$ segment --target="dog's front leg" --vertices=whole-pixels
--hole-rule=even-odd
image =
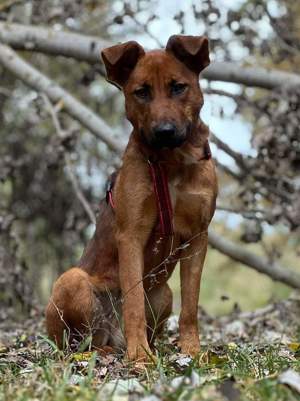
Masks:
[[[194,356],[200,351],[200,346],[198,326],[198,319],[197,315],[200,284],[202,270],[207,248],[207,232],[192,240],[190,245],[181,255],[180,269],[181,289],[181,310],[179,322],[179,328],[181,351],[182,353]]]
[[[145,360],[151,354],[147,339],[146,326],[145,307],[143,281],[143,251],[144,245],[142,239],[128,233],[124,232],[118,235],[119,269],[119,273],[123,302],[123,313],[125,333],[127,344],[127,355],[130,360]]]

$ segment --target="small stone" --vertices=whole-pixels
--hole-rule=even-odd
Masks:
[[[179,327],[179,322],[178,324],[179,319],[177,315],[173,315],[168,319],[167,324],[167,330],[170,332],[177,332]]]
[[[181,387],[184,382],[184,376],[178,376],[180,377],[175,377],[170,383],[171,387],[176,390],[180,387]]]
[[[291,369],[289,369],[280,375],[278,378],[279,383],[285,384],[300,393],[300,374],[295,371]]]
[[[225,330],[226,335],[236,336],[239,337],[243,337],[245,333],[245,326],[243,322],[238,320],[236,320],[226,325]]]
[[[77,374],[72,374],[70,378],[69,379],[69,384],[72,385],[77,385],[84,381],[84,377]]]

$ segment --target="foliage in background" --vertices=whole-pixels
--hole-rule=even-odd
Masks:
[[[44,97],[35,91],[29,89],[1,66],[0,106],[1,123],[0,134],[0,220],[12,222],[0,224],[2,243],[10,263],[0,263],[3,271],[1,293],[7,304],[28,304],[26,287],[36,294],[39,300],[45,300],[54,277],[71,265],[75,264],[93,228],[74,190],[65,161],[65,154],[69,158],[74,175],[94,212],[104,192],[105,179],[114,169],[116,158],[112,152],[63,111],[63,104],[54,104],[64,136],[59,136]],[[220,85],[210,81],[203,84],[208,102],[221,97],[236,104],[235,113],[251,123],[253,128],[251,153],[243,154],[225,144],[221,139],[212,135],[212,140],[232,161],[227,165],[217,160],[220,183],[220,194],[218,208],[223,214],[216,218],[215,227],[222,237],[227,237],[240,246],[247,246],[254,254],[263,256],[270,265],[278,260],[295,269],[299,252],[299,226],[300,222],[299,189],[299,90],[295,88],[279,88],[269,91],[240,86],[235,91],[220,89]],[[210,37],[212,58],[232,60],[254,68],[258,65],[297,73],[299,69],[299,5],[289,0],[277,0],[270,3],[264,0],[248,0],[233,8],[220,7],[218,0],[195,1],[189,10],[185,7],[174,16],[178,32],[189,33],[188,22],[192,15],[200,34],[206,33]],[[61,1],[7,1],[0,5],[0,21],[16,22],[28,25],[42,25],[50,28],[94,35],[114,42],[139,35],[154,46],[159,44],[153,26],[163,23],[163,17],[153,13],[155,1]],[[29,41],[28,50],[22,53],[23,57],[76,96],[113,126],[119,128],[128,136],[129,127],[124,118],[123,102],[118,92],[105,83],[101,63],[90,64],[60,57],[51,58],[40,53],[31,52]],[[240,265],[224,256],[213,253],[207,262],[203,301],[214,311],[222,312],[229,310],[217,301],[212,302],[210,294],[220,293],[226,297],[230,291],[247,308],[251,307],[248,299],[256,299],[252,306],[259,306],[272,297],[287,295],[287,289],[251,272],[258,283],[251,295],[247,293],[248,274],[244,274]],[[6,294],[11,277],[17,277],[15,289]],[[241,223],[233,227],[228,216],[239,216]],[[223,117],[222,107],[216,107],[219,118]],[[232,286],[226,283],[233,275]],[[15,268],[19,273],[15,276],[11,275]]]

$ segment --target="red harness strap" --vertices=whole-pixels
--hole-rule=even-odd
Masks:
[[[160,228],[160,232],[161,236],[170,236],[174,234],[173,221],[173,213],[169,190],[167,174],[161,162],[152,162],[148,159],[150,173],[151,175],[155,195],[159,218]],[[115,178],[108,183],[106,194],[106,202],[114,209],[115,207],[112,194]],[[210,146],[207,140],[204,146],[204,156],[200,160],[207,160],[211,158],[211,153]]]
[[[161,236],[168,236],[173,235],[173,213],[168,184],[168,179],[164,168],[162,164],[158,162],[153,162],[149,161],[149,166],[153,184],[158,212],[160,225],[160,232]]]
[[[116,179],[117,175],[117,172],[114,172],[110,177],[106,185],[106,203],[110,205],[113,210],[115,207],[112,192]]]

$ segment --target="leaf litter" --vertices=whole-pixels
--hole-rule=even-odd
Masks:
[[[157,350],[158,361],[155,366],[147,367],[139,371],[124,360],[122,355],[101,354],[93,352],[63,353],[54,348],[46,339],[43,318],[37,313],[25,322],[20,323],[2,322],[0,326],[0,382],[5,394],[9,387],[18,386],[34,377],[40,377],[40,371],[50,364],[55,372],[63,372],[70,369],[66,384],[76,394],[85,384],[100,394],[102,399],[129,400],[141,399],[151,401],[180,399],[227,400],[239,400],[242,394],[246,395],[264,388],[267,379],[276,391],[290,391],[294,394],[300,394],[300,331],[299,324],[300,298],[295,296],[290,299],[272,304],[253,312],[242,312],[235,310],[229,315],[213,318],[199,308],[199,323],[201,330],[201,353],[197,359],[181,354],[178,342],[178,316],[172,316],[169,320],[162,340],[157,343]]]

